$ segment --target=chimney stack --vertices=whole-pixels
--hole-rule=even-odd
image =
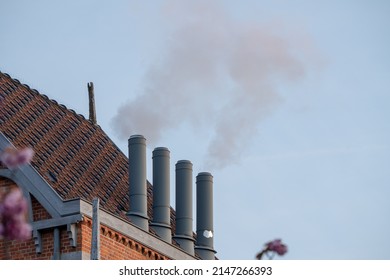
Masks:
[[[193,221],[193,216],[192,183],[192,178],[193,174],[192,167],[192,163],[187,160],[181,160],[176,163],[176,228],[174,238],[183,250],[187,252],[192,255],[194,255]]]
[[[146,139],[141,135],[133,135],[128,139],[129,159],[129,183],[130,205],[129,211],[127,214],[132,222],[143,230],[148,231],[149,229],[147,211],[147,191],[146,168]]]
[[[97,124],[96,113],[95,104],[94,91],[94,87],[92,82],[91,82],[87,84],[89,96],[89,120],[95,125]]]
[[[213,202],[213,176],[207,172],[201,172],[196,177],[196,240],[195,242],[193,231],[193,200],[192,196],[193,188],[193,166],[191,162],[187,160],[181,160],[176,163],[176,215],[175,219],[176,223],[175,233],[173,238],[179,245],[182,250],[193,256],[197,255],[204,260],[214,260],[216,251],[214,249]],[[141,135],[133,135],[128,139],[129,155],[129,210],[126,215],[129,217],[130,221],[144,231],[149,231],[149,220],[147,212],[147,190],[146,167],[146,139]],[[164,147],[159,147],[154,149],[153,154],[153,219],[150,225],[160,238],[168,243],[172,242],[170,203],[170,151]]]
[[[156,232],[159,237],[167,242],[171,243],[172,237],[170,222],[170,152],[167,148],[163,147],[159,147],[154,149],[152,159],[153,157],[153,218],[151,226]]]
[[[213,216],[213,176],[207,172],[203,172],[198,174],[196,178],[196,183],[197,187],[196,192],[197,198],[197,216],[196,220],[197,228],[196,232],[197,234],[195,250],[202,260],[214,260],[216,251],[214,249],[214,239]]]

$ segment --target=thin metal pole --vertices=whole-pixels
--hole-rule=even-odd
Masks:
[[[100,258],[100,229],[99,208],[99,198],[94,198],[93,201],[92,225],[92,231],[91,252],[91,260],[99,260]]]

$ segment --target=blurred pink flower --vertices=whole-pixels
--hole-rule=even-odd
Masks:
[[[263,256],[265,253],[271,260],[274,255],[269,255],[267,254],[271,252],[275,254],[275,253],[281,256],[283,256],[287,251],[287,247],[286,245],[282,243],[281,239],[276,239],[274,240],[269,242],[265,244],[265,248],[260,252],[256,255],[256,258],[260,260]]]
[[[0,160],[6,167],[10,169],[14,169],[24,164],[30,163],[33,157],[34,153],[34,151],[30,148],[24,148],[19,150],[12,147],[8,147],[1,153],[0,154]]]
[[[25,240],[30,238],[32,229],[30,225],[26,222],[27,210],[27,202],[22,193],[21,189],[13,189],[8,193],[6,194],[3,200],[0,204],[0,236],[1,236],[10,240]]]
[[[32,229],[30,224],[26,223],[25,221],[9,219],[4,225],[3,236],[10,240],[27,240],[32,237],[31,236]]]
[[[23,196],[23,192],[19,189],[15,189],[11,191],[5,196],[5,197],[2,204],[2,212],[4,216],[11,216],[22,215],[24,216],[27,210],[27,203]]]
[[[287,251],[287,246],[283,244],[282,245],[281,239],[276,239],[276,240],[269,242],[266,245],[266,249],[269,251],[273,251],[277,253],[279,255],[284,255]]]

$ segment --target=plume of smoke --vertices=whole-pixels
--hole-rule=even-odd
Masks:
[[[146,75],[143,92],[135,99],[125,104],[120,108],[113,120],[113,125],[119,136],[125,138],[134,133],[144,134],[152,144],[159,140],[163,132],[177,127],[183,123],[195,125],[200,122],[206,123],[213,132],[213,137],[210,141],[207,162],[208,167],[219,168],[239,160],[242,152],[251,139],[256,135],[259,122],[282,100],[277,92],[276,84],[303,77],[305,72],[304,63],[291,42],[275,31],[254,23],[244,23],[232,19],[221,7],[202,2],[184,7],[174,0],[174,4],[165,10],[168,18],[180,18],[174,22],[176,27],[166,48],[165,55],[159,64],[151,65]]]

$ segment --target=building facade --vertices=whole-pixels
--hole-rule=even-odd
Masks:
[[[193,231],[192,194],[193,182],[192,163],[186,159],[176,163],[175,191],[176,195],[176,211],[172,208],[169,200],[170,194],[170,151],[164,147],[156,147],[153,152],[153,183],[146,180],[146,139],[140,135],[134,135],[129,138],[129,150],[127,156],[117,147],[96,122],[93,97],[93,84],[88,84],[90,99],[90,115],[87,119],[35,90],[4,73],[0,72],[0,153],[8,147],[32,147],[35,153],[32,162],[15,169],[10,169],[0,164],[0,194],[12,188],[20,188],[28,202],[28,219],[32,227],[32,238],[26,241],[20,241],[0,239],[0,259],[140,259],[145,260],[190,259],[215,259],[212,199],[213,177],[207,171],[196,175],[197,209],[196,233]]]

